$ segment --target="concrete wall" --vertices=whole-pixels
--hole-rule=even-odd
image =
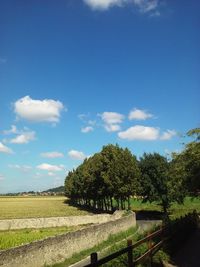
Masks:
[[[39,241],[15,248],[0,251],[0,267],[41,267],[45,264],[51,264],[62,261],[66,258],[70,257],[75,253],[77,253],[85,249],[91,248],[109,237],[109,235],[118,233],[118,232],[129,229],[130,227],[134,227],[136,224],[135,214],[131,213],[130,215],[122,217],[113,221],[97,225],[94,225],[75,232],[68,233],[54,237],[52,237]]]
[[[72,226],[88,224],[94,224],[107,222],[113,220],[120,218],[122,213],[119,210],[112,215],[108,214],[91,215],[79,216],[58,217],[42,218],[19,219],[0,220],[0,230],[10,230],[17,229],[36,228],[52,227],[67,226]]]

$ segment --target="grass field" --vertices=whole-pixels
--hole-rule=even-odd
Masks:
[[[14,230],[4,231],[0,231],[0,250],[9,248],[14,247],[32,242],[33,241],[42,239],[46,238],[50,236],[55,236],[59,234],[63,234],[69,232],[77,230],[83,227],[79,226],[75,226],[77,227],[56,227],[52,228],[32,229]]]
[[[65,203],[66,198],[61,196],[62,197],[0,197],[0,219],[28,218],[48,217],[85,215],[89,213],[87,212],[71,206]],[[193,198],[187,197],[182,205],[179,205],[175,203],[171,206],[170,213],[174,216],[180,216],[192,211],[195,209],[200,213],[200,198]],[[140,200],[136,200],[132,199],[131,204],[132,210],[136,211],[161,211],[160,206],[155,203],[144,203]]]
[[[24,218],[49,217],[68,216],[85,215],[89,213],[85,211],[80,210],[65,203],[66,197],[0,197],[0,219],[5,219]]]
[[[200,213],[200,198],[196,198],[186,197],[183,204],[181,204],[173,203],[169,211],[172,218],[183,216],[186,214],[195,210],[199,213]],[[131,202],[131,204],[132,210],[136,212],[141,211],[161,211],[161,207],[154,202],[155,203],[142,203],[142,201],[140,200],[136,200],[132,199]]]

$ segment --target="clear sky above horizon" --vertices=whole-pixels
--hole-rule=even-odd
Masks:
[[[194,0],[188,1],[144,0],[65,0],[55,1],[33,0],[27,1],[1,0],[0,5],[0,193],[48,189],[62,184],[68,171],[77,166],[87,157],[101,150],[102,146],[111,143],[127,147],[139,158],[145,152],[158,152],[165,155],[182,149],[183,135],[191,128],[199,127],[200,71],[200,2]]]

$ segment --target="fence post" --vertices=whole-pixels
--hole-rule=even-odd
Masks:
[[[93,267],[97,266],[98,256],[99,255],[95,252],[90,255],[91,263]]]
[[[132,240],[127,240],[127,246],[129,247],[128,254],[128,267],[133,267],[134,266],[133,259],[133,250],[131,246],[132,246]]]
[[[147,243],[149,251],[150,250],[152,249],[152,241],[150,238],[148,242]],[[149,266],[151,267],[152,265],[152,255],[150,251],[149,262]],[[152,233],[149,231],[148,234],[148,236]]]

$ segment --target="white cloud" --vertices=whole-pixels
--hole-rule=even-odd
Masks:
[[[112,132],[119,131],[121,128],[119,124],[124,120],[124,115],[120,114],[121,113],[111,112],[103,112],[103,113],[99,115],[103,121],[104,123],[104,127],[107,132]]]
[[[92,131],[95,129],[91,126],[86,126],[88,127],[83,127],[81,130],[82,133],[87,133]]]
[[[100,115],[103,121],[107,124],[118,124],[122,122],[124,118],[124,115],[120,114],[121,113],[111,112],[104,112],[101,114]]]
[[[157,128],[144,126],[138,125],[131,127],[124,131],[118,133],[119,138],[129,140],[155,140],[159,138],[159,129]]]
[[[160,139],[163,140],[170,140],[173,136],[177,135],[176,131],[174,130],[169,130],[165,131],[161,136]]]
[[[159,2],[158,0],[133,0],[134,4],[139,8],[140,12],[145,13],[149,12],[154,11],[158,8]]]
[[[2,143],[0,141],[0,153],[4,153],[11,154],[13,153],[12,149],[9,148]]]
[[[31,166],[27,165],[23,165],[13,164],[9,164],[8,167],[13,169],[17,169],[23,172],[28,172],[33,168]]]
[[[83,160],[88,157],[83,153],[83,152],[75,150],[70,150],[68,153],[69,157],[76,160]]]
[[[127,0],[83,0],[85,3],[93,9],[96,10],[106,10],[111,7],[114,6],[120,6],[123,2],[127,2]]]
[[[48,158],[59,158],[64,157],[63,153],[58,152],[54,151],[52,152],[47,152],[39,154],[43,157]]]
[[[53,99],[36,100],[32,99],[28,96],[26,96],[14,102],[14,108],[16,115],[20,118],[33,122],[50,122],[55,123],[59,122],[61,112],[64,108],[63,104],[59,101],[51,100]]]
[[[11,129],[7,130],[5,130],[4,129],[3,134],[9,135],[10,134],[17,134],[18,132],[17,127],[15,125],[11,125]]]
[[[65,168],[64,167],[63,165],[52,165],[47,163],[43,163],[37,166],[36,167],[36,168],[41,170],[45,170],[49,172],[61,171]]]
[[[131,120],[145,120],[149,118],[153,117],[153,115],[149,113],[144,110],[138,109],[136,108],[130,112],[128,117],[130,121]]]
[[[107,132],[114,132],[122,130],[121,129],[120,125],[116,124],[105,124],[104,127],[105,128]]]
[[[141,13],[146,13],[154,11],[158,8],[159,2],[159,0],[83,0],[91,9],[96,10],[107,10],[112,7],[114,6],[123,7],[124,5],[131,4],[136,7],[138,8]]]
[[[48,172],[48,176],[49,176],[51,177],[56,176],[56,174],[52,172]]]
[[[89,119],[88,124],[94,126],[96,123],[96,121],[94,120],[90,120]]]
[[[10,143],[19,144],[26,144],[33,140],[35,140],[35,132],[33,131],[29,132],[25,132],[12,139],[9,141]]]

